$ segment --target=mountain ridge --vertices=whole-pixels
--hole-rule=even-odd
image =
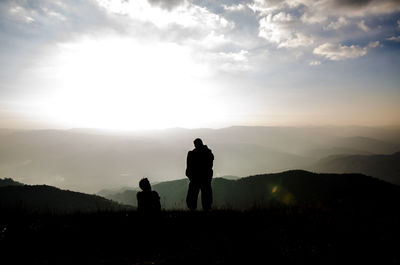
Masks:
[[[388,155],[384,154],[358,155],[341,155],[329,156],[321,160],[309,169],[320,172],[343,173],[349,173],[356,172],[376,177],[395,184],[400,185],[400,152],[396,152]]]
[[[30,213],[58,213],[67,214],[79,212],[85,212],[112,211],[127,209],[132,208],[96,195],[87,194],[68,190],[64,190],[48,185],[26,185],[16,182],[17,184],[13,181],[9,179],[0,179],[0,183],[9,182],[9,185],[0,185],[0,211],[18,211]]]
[[[400,202],[400,187],[376,178],[360,174],[337,174],[315,173],[303,170],[292,170],[278,173],[260,174],[246,177],[235,180],[229,180],[221,178],[215,178],[212,183],[214,196],[214,206],[218,209],[230,209],[243,210],[257,207],[262,208],[274,205],[290,206],[301,205],[322,205],[327,206],[338,205],[351,206],[357,204],[374,207],[385,204],[393,204],[389,201]],[[186,209],[185,200],[188,182],[187,178],[154,184],[152,188],[160,194],[162,206],[166,209]],[[135,206],[137,190],[125,190],[124,192],[111,195],[105,197]]]

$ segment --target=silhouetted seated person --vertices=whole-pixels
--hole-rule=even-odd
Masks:
[[[202,206],[203,210],[210,210],[211,208],[213,198],[212,197],[212,191],[211,184],[213,173],[213,169],[212,171],[214,156],[211,150],[205,145],[203,143],[201,139],[197,138],[194,142],[195,149],[188,152],[187,159],[187,164],[186,175],[190,181],[186,201],[187,205],[190,210],[196,210],[197,206],[197,200],[199,191],[201,191],[201,198]]]
[[[146,178],[142,178],[139,183],[139,187],[143,190],[137,193],[137,209],[139,212],[146,213],[156,213],[160,212],[161,208],[160,202],[160,198],[157,192],[156,191],[152,191],[150,183],[148,179]]]

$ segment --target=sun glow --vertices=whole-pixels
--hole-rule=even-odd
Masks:
[[[154,44],[138,43],[130,39],[105,39],[99,40],[85,39],[77,43],[60,44],[58,53],[53,55],[42,70],[54,80],[56,84],[51,95],[44,98],[40,101],[40,112],[53,122],[72,127],[89,127],[115,129],[163,128],[176,126],[189,127],[201,126],[214,121],[224,113],[223,103],[214,100],[219,90],[205,81],[210,74],[207,67],[193,60],[190,50],[175,44],[166,43],[162,44]]]

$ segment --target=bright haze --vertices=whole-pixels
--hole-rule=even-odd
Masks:
[[[322,1],[308,0],[200,1],[174,0],[101,0],[55,1],[51,0],[25,1],[12,0],[0,2],[0,128],[96,128],[132,130],[141,129],[159,129],[175,127],[196,128],[204,127],[219,128],[234,125],[360,125],[375,126],[400,124],[400,2],[395,0],[326,0]]]

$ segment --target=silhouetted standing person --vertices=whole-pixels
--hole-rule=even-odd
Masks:
[[[160,198],[157,192],[156,191],[152,191],[150,183],[147,178],[142,178],[139,183],[139,187],[143,190],[137,193],[137,210],[141,212],[148,213],[155,213],[160,212],[161,207],[160,202]]]
[[[214,156],[211,150],[205,145],[203,143],[201,139],[197,138],[194,142],[195,149],[188,152],[187,158],[187,162],[186,175],[190,181],[186,201],[187,205],[190,210],[196,210],[197,206],[197,200],[199,191],[201,191],[201,195],[202,207],[205,210],[210,210],[212,203],[212,193],[211,182],[213,174],[213,169],[212,171]]]

